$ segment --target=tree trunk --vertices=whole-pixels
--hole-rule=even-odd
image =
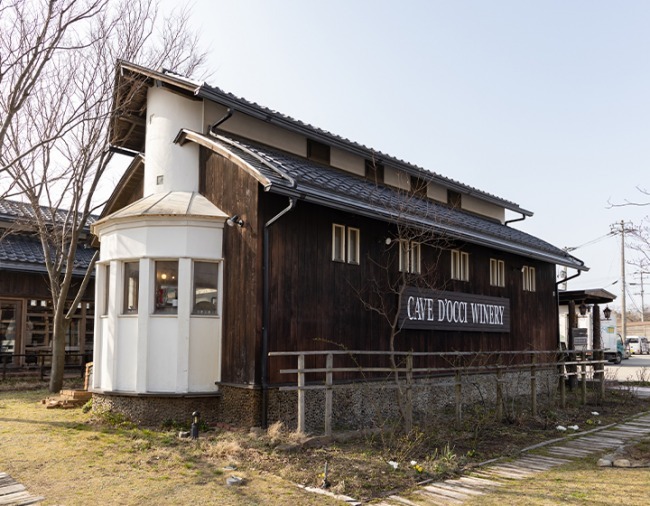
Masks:
[[[52,355],[51,370],[49,386],[49,391],[53,393],[57,393],[61,391],[63,384],[65,361],[65,346],[66,336],[70,321],[65,319],[61,316],[55,314],[52,339]]]

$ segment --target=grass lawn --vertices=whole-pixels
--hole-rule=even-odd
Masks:
[[[306,440],[305,436],[288,433],[276,425],[265,432],[212,427],[202,431],[197,441],[177,438],[179,427],[140,428],[114,414],[85,412],[81,409],[46,409],[40,401],[48,396],[47,390],[24,390],[25,385],[0,383],[0,469],[25,485],[32,494],[46,497],[45,505],[144,505],[209,504],[232,505],[316,505],[341,504],[330,497],[309,493],[296,485],[319,487],[324,466],[327,461],[331,491],[367,501],[414,489],[419,481],[457,476],[466,467],[499,456],[516,456],[521,448],[560,436],[555,426],[577,424],[584,430],[624,420],[632,415],[650,410],[650,401],[636,398],[624,391],[609,394],[603,404],[582,406],[573,398],[566,410],[548,406],[534,418],[518,407],[504,422],[496,422],[492,411],[479,405],[466,409],[462,426],[456,426],[445,412],[408,435],[377,430],[351,439],[323,442]],[[650,470],[597,469],[589,460],[508,486],[491,496],[483,496],[476,504],[543,504],[648,504]],[[245,479],[243,486],[227,486],[226,481],[232,474]]]
[[[627,469],[623,468],[600,468],[596,466],[597,458],[589,458],[543,473],[531,478],[500,487],[493,493],[478,497],[464,505],[469,506],[493,506],[578,505],[601,506],[619,505],[630,506],[647,506],[650,502],[650,468]]]
[[[45,505],[142,505],[146,504],[167,505],[190,504],[250,505],[303,504],[307,505],[341,504],[333,500],[305,492],[289,482],[244,462],[239,463],[237,472],[223,470],[230,463],[236,448],[203,438],[197,441],[177,439],[176,431],[162,432],[138,429],[131,426],[94,421],[92,415],[79,409],[47,409],[39,403],[48,394],[41,390],[24,392],[0,392],[0,470],[25,485],[31,494],[45,496]],[[246,484],[238,486],[226,486],[226,479],[232,474],[246,478]]]

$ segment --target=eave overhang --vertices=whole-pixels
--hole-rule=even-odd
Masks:
[[[583,271],[589,270],[581,260],[545,242],[545,248],[535,247],[533,237],[518,230],[478,216],[470,216],[475,225],[471,230],[463,226],[463,221],[470,218],[467,213],[422,200],[417,201],[430,209],[431,213],[409,212],[402,207],[396,210],[380,205],[371,198],[376,188],[369,188],[370,182],[334,169],[317,165],[312,162],[276,152],[260,146],[250,147],[250,142],[245,143],[223,137],[213,138],[194,132],[182,130],[177,137],[177,141],[182,143],[190,141],[205,147],[226,158],[259,181],[266,191],[277,194],[374,219],[437,231],[454,239],[484,246],[534,259]],[[328,173],[334,178],[345,179],[347,191],[329,191],[321,185],[315,185],[300,179],[299,174],[292,172],[288,164],[278,160],[279,155],[302,167],[305,173]],[[497,227],[503,237],[480,232],[482,223],[486,229]],[[391,193],[391,198],[400,198],[398,190],[387,187],[381,187],[382,194]],[[444,212],[445,220],[438,219],[438,212]]]

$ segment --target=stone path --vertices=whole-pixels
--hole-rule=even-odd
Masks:
[[[4,506],[7,505],[17,506],[38,504],[45,499],[43,497],[33,496],[27,491],[24,485],[18,483],[12,478],[8,474],[0,472],[0,505]]]
[[[429,483],[405,497],[393,495],[374,505],[379,506],[419,506],[436,505],[441,506],[462,504],[470,498],[487,493],[512,480],[521,480],[581,458],[615,449],[629,441],[637,439],[650,434],[650,413],[646,413],[625,423],[589,432],[543,447],[543,455],[526,452],[515,460],[507,462],[494,462],[474,470],[461,478]],[[539,450],[539,446],[531,449]]]

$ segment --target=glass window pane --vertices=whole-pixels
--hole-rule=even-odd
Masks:
[[[178,298],[178,261],[155,261],[155,313],[162,314],[177,314]]]
[[[10,363],[12,354],[19,352],[16,348],[18,318],[18,303],[14,302],[4,301],[0,303],[0,356],[1,358],[0,363],[5,362]]]
[[[355,264],[359,264],[360,248],[360,233],[359,229],[355,228],[348,228],[348,263]]]
[[[411,245],[411,270],[410,272],[418,274],[421,272],[421,247],[420,243],[412,242]]]
[[[102,311],[102,315],[107,315],[108,311],[110,292],[110,265],[106,264],[104,272],[105,273],[104,280],[104,298]]]
[[[132,314],[138,312],[139,273],[139,262],[124,262],[124,289],[123,312],[125,314]]]
[[[337,261],[345,261],[345,227],[341,225],[333,224],[333,232],[332,255],[332,260]]]
[[[218,270],[219,264],[212,262],[194,262],[193,283],[193,308],[192,313],[199,315],[217,315],[218,277]]]
[[[401,238],[399,241],[400,246],[399,255],[399,272],[408,272],[409,268],[409,242]]]

